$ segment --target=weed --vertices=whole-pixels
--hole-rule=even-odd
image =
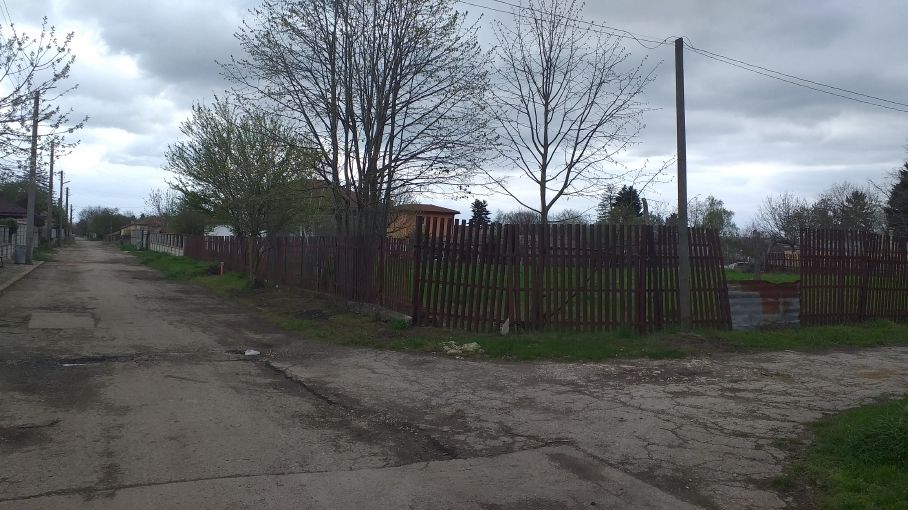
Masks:
[[[797,487],[797,483],[795,479],[788,475],[780,475],[773,478],[771,482],[772,487],[776,490],[780,492],[788,492],[792,491]]]
[[[817,439],[807,452],[804,460],[791,468],[789,474],[797,484],[814,488],[821,508],[835,510],[872,508],[877,509],[903,509],[908,507],[908,395],[899,400],[853,409],[825,419],[812,426]]]
[[[793,438],[775,438],[770,441],[770,445],[780,450],[787,451],[793,451],[802,446],[803,446],[803,442],[799,439]]]
[[[49,261],[54,254],[56,254],[56,248],[48,248],[44,246],[36,246],[34,249],[32,259],[36,261]]]
[[[389,325],[391,329],[399,331],[403,331],[409,329],[411,325],[410,321],[403,319],[397,319],[390,321]]]

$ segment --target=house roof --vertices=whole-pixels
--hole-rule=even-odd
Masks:
[[[0,216],[5,217],[12,217],[16,218],[21,217],[25,217],[27,213],[26,209],[1,197],[0,198]]]
[[[149,216],[144,218],[140,219],[123,226],[118,229],[119,230],[127,229],[133,227],[162,227],[163,223],[161,219],[153,216]]]
[[[452,214],[455,215],[460,213],[459,211],[443,207],[430,204],[404,204],[397,207],[398,210],[405,211],[410,211],[418,213]]]

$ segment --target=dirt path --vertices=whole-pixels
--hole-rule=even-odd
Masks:
[[[83,241],[0,295],[0,508],[96,507],[102,508],[780,508],[786,504],[768,485],[786,459],[775,440],[800,435],[803,424],[828,413],[908,391],[908,348],[815,355],[788,353],[668,362],[639,361],[593,364],[530,364],[478,362],[326,346],[277,331],[242,310],[192,286],[170,282],[113,249]],[[253,360],[234,352],[253,346],[266,355]]]

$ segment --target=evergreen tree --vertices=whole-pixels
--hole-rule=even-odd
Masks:
[[[908,162],[906,162],[902,168],[898,170],[897,179],[890,192],[885,209],[886,218],[888,227],[896,236],[908,236]]]
[[[471,206],[472,215],[470,220],[470,224],[479,225],[487,225],[491,223],[491,217],[487,202],[488,201],[476,199]]]
[[[620,208],[624,211],[634,216],[638,217],[642,216],[642,202],[638,191],[632,186],[623,186],[619,192],[616,195],[613,202],[613,208]]]
[[[643,211],[642,202],[638,191],[632,186],[623,186],[614,197],[608,215],[608,223],[625,224],[638,222],[643,217]]]
[[[872,231],[876,230],[876,210],[869,196],[863,191],[855,190],[848,195],[845,199],[840,212],[840,225],[845,229]]]
[[[616,192],[612,188],[603,194],[597,207],[597,211],[596,222],[602,224],[608,223],[619,224],[632,223],[641,222],[643,215],[643,210],[642,201],[638,191],[632,186],[624,186]]]
[[[612,193],[607,192],[602,195],[597,207],[596,222],[600,224],[608,223],[609,214],[612,206],[612,202],[614,197]]]

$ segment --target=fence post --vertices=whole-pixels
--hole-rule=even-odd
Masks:
[[[419,324],[421,320],[421,283],[422,248],[423,232],[423,224],[424,218],[421,216],[416,216],[416,226],[413,241],[412,290],[412,316],[413,324]]]
[[[646,330],[646,281],[648,242],[650,227],[647,225],[637,226],[639,234],[637,237],[637,256],[635,286],[635,307],[636,309],[635,320],[638,331],[643,334]]]
[[[510,320],[510,327],[516,330],[520,309],[520,299],[521,287],[526,288],[526,300],[533,300],[536,296],[531,285],[522,285],[530,280],[535,281],[536,275],[530,275],[530,266],[529,261],[533,259],[529,255],[529,249],[525,250],[522,243],[529,243],[531,226],[515,224],[504,226],[506,233],[510,227],[511,254],[511,269],[510,288],[507,294],[507,312]],[[535,310],[533,303],[527,303],[523,313],[529,310],[532,315]],[[531,326],[534,324],[533,315],[523,317]],[[524,234],[524,241],[520,239],[521,229]],[[521,266],[526,267],[526,271],[521,271]],[[541,282],[538,288],[542,288]]]
[[[869,282],[871,262],[870,255],[871,243],[869,242],[870,236],[866,231],[861,234],[862,240],[862,245],[863,255],[862,259],[863,265],[860,285],[858,289],[858,320],[863,321],[867,319],[867,297]]]
[[[388,248],[387,243],[387,235],[380,235],[378,238],[378,246],[379,254],[377,271],[370,271],[375,287],[373,300],[377,302],[380,306],[385,306],[384,288],[385,268],[387,259],[385,251]]]
[[[648,250],[648,255],[646,267],[647,276],[652,276],[653,284],[653,292],[651,293],[653,306],[653,319],[656,330],[661,329],[663,324],[663,316],[662,301],[664,289],[661,278],[656,277],[660,270],[658,267],[654,267],[657,263],[657,252],[655,240],[656,226],[648,225],[646,239]]]
[[[532,261],[532,283],[529,287],[531,299],[529,325],[535,329],[543,329],[545,320],[544,302],[545,296],[551,293],[552,288],[544,289],[545,273],[549,248],[548,243],[550,238],[549,225],[540,224],[529,225],[530,231],[535,231],[536,235],[532,237],[534,242],[532,247],[528,246],[527,251],[535,249],[535,253],[526,259]],[[547,280],[550,288],[552,282]]]

